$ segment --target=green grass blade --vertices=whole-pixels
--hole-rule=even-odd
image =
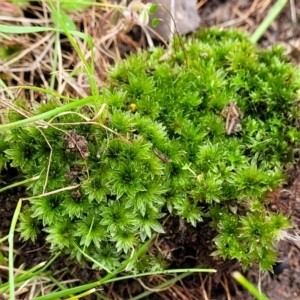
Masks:
[[[51,27],[47,27],[39,26],[41,27],[27,26],[14,26],[0,25],[0,31],[1,33],[12,34],[24,34],[41,32],[45,32],[52,31],[57,32],[64,33],[63,29]],[[77,36],[85,40],[91,45],[93,44],[91,37],[79,31],[69,31],[69,33],[75,36]]]
[[[39,87],[33,86],[26,86],[20,85],[18,86],[11,86],[8,88],[2,89],[1,91],[11,90],[16,89],[22,89],[31,90],[49,95],[53,97],[53,98],[57,98],[66,100],[71,101],[78,101],[78,99],[71,98],[67,96],[62,95],[54,91],[53,91]]]
[[[257,43],[257,42],[265,32],[267,29],[282,10],[288,1],[289,0],[277,0],[276,4],[272,7],[268,14],[263,21],[258,27],[252,35],[250,39],[253,43]]]
[[[43,263],[41,263],[27,271],[26,273],[18,275],[14,280],[15,286],[19,285],[19,284],[24,282],[24,281],[32,279],[37,276],[44,272],[53,262],[59,255],[59,253],[52,257],[51,259],[47,264]],[[9,289],[9,282],[7,282],[5,283],[0,285],[0,295],[2,294]]]
[[[111,273],[111,271],[103,265],[101,264],[90,256],[85,253],[85,252],[80,249],[77,244],[73,243],[74,247],[80,252],[81,252],[83,256],[84,256],[90,261],[96,264],[99,268],[104,269],[107,273]]]
[[[9,241],[9,286],[10,296],[10,300],[14,300],[15,298],[14,294],[15,290],[15,286],[14,269],[14,256],[13,252],[14,248],[14,233],[19,214],[21,209],[22,201],[23,200],[19,200],[16,207],[11,224],[8,241]]]
[[[217,271],[214,269],[207,269],[197,268],[194,268],[190,269],[173,269],[158,271],[148,272],[137,274],[129,275],[111,279],[105,282],[108,283],[124,280],[141,277],[156,275],[168,274],[181,273],[185,273],[189,275],[189,274],[196,273],[213,273]]]
[[[0,193],[11,188],[25,184],[29,182],[34,181],[39,179],[39,176],[36,176],[25,180],[14,183],[10,185],[4,187],[0,189]]]
[[[14,99],[14,95],[13,94],[2,79],[0,77],[0,87],[2,87],[5,91],[6,89],[6,92],[9,98],[13,100]]]
[[[15,128],[20,126],[25,125],[38,121],[51,118],[60,113],[71,110],[75,108],[83,106],[91,102],[95,101],[98,97],[96,96],[91,96],[84,98],[75,102],[69,103],[44,113],[15,122],[2,125],[0,125],[0,131]]]
[[[7,240],[8,240],[9,236],[7,235],[5,236],[0,239],[0,243],[2,243]]]
[[[61,21],[60,15],[58,11],[53,4],[53,0],[48,0],[48,3],[52,10],[52,12],[56,18],[56,19],[63,30],[64,34],[65,34],[80,58],[86,69],[86,73],[89,79],[90,87],[92,96],[93,95],[97,95],[99,94],[96,80],[95,81],[94,70],[94,66],[93,47],[94,49],[93,43],[91,38],[87,40],[91,53],[91,63],[89,64],[86,59],[85,56],[78,45],[75,39],[73,38],[72,33],[74,31],[69,31],[68,29],[62,20]]]
[[[182,279],[188,276],[193,273],[183,273],[165,282],[164,282],[156,287],[155,286],[155,290],[163,289],[176,283],[177,281]],[[155,292],[152,290],[148,290],[130,299],[131,300],[137,300],[142,299],[150,295]]]
[[[146,242],[146,243],[141,246],[133,256],[122,263],[121,266],[111,273],[110,273],[100,280],[95,282],[76,287],[68,289],[68,290],[57,292],[50,295],[42,296],[35,299],[36,300],[45,300],[56,299],[60,298],[65,297],[71,294],[81,293],[88,290],[96,287],[107,282],[118,274],[125,269],[128,264],[132,261],[134,261],[144,253],[145,253],[150,245],[153,241],[155,239],[156,235],[152,235],[154,236]]]
[[[241,285],[245,288],[255,297],[260,300],[269,300],[269,299],[258,291],[256,287],[251,284],[243,275],[238,272],[233,272],[232,275]]]

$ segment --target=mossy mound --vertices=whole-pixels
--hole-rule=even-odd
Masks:
[[[53,251],[61,251],[83,261],[82,251],[109,270],[116,267],[154,233],[163,233],[162,217],[168,214],[179,216],[194,225],[205,220],[218,232],[215,241],[218,250],[212,254],[226,258],[237,258],[244,267],[258,261],[262,270],[269,269],[276,259],[273,242],[281,238],[283,229],[289,227],[288,217],[268,211],[266,194],[284,182],[283,168],[294,161],[294,148],[299,145],[300,136],[295,126],[299,113],[296,102],[300,85],[299,75],[285,57],[281,48],[275,46],[271,51],[259,50],[244,33],[211,29],[202,31],[191,38],[182,40],[184,47],[175,39],[173,52],[166,56],[166,50],[159,48],[151,52],[140,52],[117,64],[109,73],[108,87],[102,91],[96,106],[101,108],[98,118],[89,122],[97,112],[92,104],[67,114],[61,114],[52,120],[51,126],[30,126],[14,129],[5,134],[9,146],[5,157],[28,178],[39,175],[40,179],[28,185],[28,193],[32,198],[21,216],[20,231],[24,239],[34,239],[41,229],[45,230]],[[144,261],[134,266],[139,270],[160,268],[164,263],[157,258],[146,255]],[[58,104],[54,101],[40,106],[31,112],[36,114],[55,108]],[[8,120],[13,121],[18,117],[11,111]],[[57,191],[47,196],[38,196],[52,191]]]

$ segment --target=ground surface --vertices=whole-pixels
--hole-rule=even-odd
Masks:
[[[235,261],[223,262],[212,258],[209,254],[213,251],[213,246],[210,242],[214,234],[209,227],[202,224],[200,228],[194,228],[175,219],[170,218],[165,221],[166,234],[158,238],[151,251],[160,251],[167,257],[170,268],[203,266],[217,269],[218,273],[209,276],[198,274],[186,278],[167,289],[159,292],[155,290],[147,299],[180,299],[184,300],[197,299],[235,299],[253,299],[232,280],[230,273],[234,270],[241,270]],[[265,0],[237,0],[231,1],[203,0],[198,2],[198,8],[202,22],[202,26],[238,27],[252,33],[262,21],[275,1]],[[246,277],[257,284],[261,278],[261,287],[271,300],[295,300],[300,299],[300,243],[292,240],[278,243],[280,254],[279,260],[283,261],[274,270],[278,275],[271,275],[267,273],[260,276],[256,267],[246,272]],[[260,41],[261,46],[267,48],[278,42],[285,46],[294,64],[299,63],[300,53],[300,0],[289,1],[285,9],[274,22]],[[122,32],[110,39],[98,38],[99,45],[104,43],[108,50],[100,54],[97,61],[99,84],[105,80],[105,71],[109,63],[127,53],[145,45],[145,39],[141,37],[139,28],[135,27],[128,33]],[[296,231],[300,225],[300,166],[294,166],[286,171],[289,179],[287,185],[271,195],[272,201],[269,208],[275,211],[283,211],[291,215]],[[127,299],[162,283],[166,280],[166,276],[156,276],[139,281],[129,281],[104,287],[104,292],[109,299]],[[49,260],[49,252],[42,236],[38,240],[36,244],[21,242],[16,234],[15,239],[15,248],[20,250],[15,266],[25,262],[27,267],[31,267],[42,261]],[[7,234],[15,208],[16,202],[25,192],[21,187],[0,195],[0,237]],[[65,258],[61,258],[52,265],[51,269],[54,273],[68,266],[69,272],[60,272],[60,281],[77,277],[83,282],[90,282],[99,278],[102,274],[85,268],[80,268]],[[89,22],[89,13],[74,14],[74,19],[81,24],[83,31],[91,30],[91,35],[98,36],[101,31],[103,37],[107,37],[107,21],[111,16],[109,11],[101,14],[99,23],[93,27]],[[15,70],[12,81],[28,84],[37,84],[34,80],[38,80],[39,85],[47,83],[47,76],[36,76],[31,67],[7,65]],[[76,93],[84,97],[86,93],[85,78],[78,77],[76,82],[69,82],[68,88],[70,93]],[[25,17],[43,17],[43,8],[33,4],[25,10]],[[11,183],[18,174],[12,169],[2,174],[3,186]],[[18,40],[25,45],[35,43],[42,38],[37,35]],[[79,63],[72,55],[66,55],[63,68]],[[48,73],[50,68],[46,55],[38,72]],[[0,279],[6,280],[7,273],[0,269]],[[32,63],[29,57],[25,59],[28,64]],[[37,52],[43,44],[34,48]],[[10,24],[9,18],[3,21]],[[65,88],[60,78],[62,84],[58,88]],[[20,299],[26,299],[25,293]],[[37,97],[35,94],[29,97]]]

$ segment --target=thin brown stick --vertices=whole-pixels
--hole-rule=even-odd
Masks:
[[[205,278],[203,281],[202,273],[199,273],[199,276],[201,284],[200,288],[200,292],[204,299],[205,300],[209,300],[207,293],[206,294],[205,284],[208,278],[208,276],[205,276]]]
[[[228,283],[226,275],[221,276],[223,277],[224,281],[221,279],[220,281],[226,293],[227,299],[227,300],[231,300],[232,299],[230,293],[228,285]]]
[[[220,24],[217,25],[221,27],[226,27],[235,26],[240,23],[247,19],[255,10],[255,9],[259,2],[259,0],[254,0],[251,6],[247,12],[243,14],[243,16],[236,19],[230,20]]]

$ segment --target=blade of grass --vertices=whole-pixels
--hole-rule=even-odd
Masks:
[[[97,100],[98,96],[91,96],[84,98],[75,102],[69,103],[44,113],[18,121],[11,123],[0,125],[0,131],[15,128],[24,125],[39,121],[53,117],[58,114],[75,108],[83,106],[87,104],[96,100]]]
[[[183,273],[165,282],[164,282],[156,287],[154,288],[157,290],[165,288],[172,285],[177,282],[177,281],[182,279],[193,273]],[[154,291],[152,291],[148,290],[130,299],[131,300],[137,300],[142,299],[154,293]]]
[[[233,272],[232,275],[234,278],[235,279],[245,288],[255,297],[260,300],[268,300],[268,298],[259,292],[256,288],[256,287],[251,284],[243,275],[238,272]]]
[[[0,87],[4,88],[6,91],[6,92],[10,99],[14,99],[14,95],[12,93],[7,87],[7,86],[1,78],[0,79]]]
[[[34,176],[36,177],[32,177],[32,178],[21,181],[15,183],[4,187],[0,189],[0,193],[11,188],[25,184],[29,182],[34,181],[39,179],[39,176]]]
[[[168,274],[181,273],[187,273],[189,274],[198,272],[204,273],[202,272],[213,273],[217,271],[214,269],[208,269],[194,268],[192,269],[173,269],[157,271],[147,272],[142,273],[138,274],[129,275],[123,276],[116,278],[111,279],[106,281],[105,283],[109,283],[133,278],[149,276],[154,275]]]
[[[151,275],[160,274],[168,274],[175,273],[184,272],[184,273],[177,276],[176,277],[169,280],[154,288],[157,290],[160,289],[165,288],[173,284],[179,280],[184,278],[193,273],[198,272],[216,272],[216,270],[212,269],[207,269],[195,268],[193,269],[178,269],[159,271],[137,274],[125,276],[120,277],[109,280],[105,283],[109,283],[127,279],[142,277]],[[142,293],[130,299],[131,300],[136,300],[141,299],[153,293],[154,291],[149,290]]]
[[[80,5],[84,5],[88,6],[88,5],[92,6],[104,7],[108,8],[125,9],[126,7],[121,5],[115,4],[110,4],[106,3],[96,2],[92,0],[83,1],[81,0],[80,3]],[[59,1],[61,4],[68,3],[72,3],[72,4],[77,1],[71,0],[61,0]],[[26,2],[36,2],[36,0],[26,0]],[[24,0],[18,0],[22,2]]]
[[[7,240],[9,236],[7,235],[5,236],[0,239],[0,243],[1,243]]]
[[[1,33],[14,34],[24,34],[40,32],[45,32],[52,31],[57,32],[64,33],[63,29],[52,27],[45,27],[41,26],[41,27],[26,26],[20,27],[22,26],[16,26],[0,25],[0,31]],[[91,37],[79,31],[69,31],[69,33],[75,36],[77,36],[88,42],[88,43],[90,47],[93,43]]]
[[[58,252],[46,265],[45,262],[40,263],[29,270],[26,273],[18,275],[17,276],[15,279],[15,286],[17,286],[17,284],[21,283],[27,280],[33,279],[35,277],[39,275],[47,269],[59,255],[59,253]],[[5,283],[0,285],[0,295],[2,294],[9,289],[9,282],[7,282]],[[41,268],[38,270],[36,269]]]
[[[250,39],[253,43],[257,43],[257,42],[262,36],[266,31],[267,29],[278,15],[284,7],[288,1],[289,0],[277,0],[277,1],[271,9],[268,14],[263,21],[258,27],[255,31],[250,38]]]
[[[85,285],[83,285],[80,287],[69,289],[68,292],[76,293],[81,292],[85,289],[90,289],[97,286],[98,285],[110,283],[124,280],[129,279],[148,276],[159,274],[171,274],[183,272],[185,273],[164,283],[163,287],[165,287],[177,281],[178,279],[183,278],[193,273],[198,272],[216,272],[216,270],[212,269],[207,269],[195,268],[193,269],[174,269],[159,271],[152,272],[148,272],[137,274],[128,275],[115,278],[107,279],[108,275],[101,280],[97,282]],[[70,294],[62,294],[61,292],[57,292],[54,296],[59,297],[67,296]],[[48,296],[45,296],[45,298],[40,297],[35,300],[43,300],[53,299],[51,294],[51,298],[48,298]],[[163,288],[160,286],[156,288]]]
[[[132,257],[126,260],[115,270],[111,273],[108,274],[100,280],[92,283],[87,284],[77,287],[71,288],[65,291],[61,291],[59,292],[53,293],[50,295],[42,296],[35,299],[36,300],[46,300],[55,299],[59,298],[66,297],[71,294],[81,293],[88,290],[96,287],[102,284],[107,282],[109,280],[114,277],[126,268],[127,265],[132,261],[134,261],[144,253],[145,253],[150,245],[153,241],[155,239],[156,235],[152,235],[154,236],[150,239],[140,247]]]
[[[88,296],[97,291],[97,289],[95,288],[93,288],[89,290],[77,295],[66,299],[67,300],[76,300],[86,296]]]
[[[8,88],[7,88],[0,90],[1,92],[3,91],[17,89],[25,89],[32,90],[49,95],[50,95],[55,98],[55,97],[66,100],[71,101],[78,101],[78,99],[71,98],[67,96],[62,95],[58,93],[57,92],[42,88],[34,86],[23,86],[19,85],[21,86],[11,86]]]
[[[54,90],[56,76],[56,72],[58,57],[58,53],[57,48],[60,47],[60,42],[59,37],[60,39],[60,33],[58,32],[56,32],[55,37],[54,50],[52,62],[51,66],[52,70],[51,74],[50,87],[51,90]]]
[[[5,266],[7,265],[6,256],[3,255],[2,251],[0,251],[0,265]],[[1,244],[1,240],[0,242]]]
[[[99,93],[96,80],[94,74],[94,52],[93,50],[94,46],[91,38],[89,45],[91,53],[91,60],[90,65],[85,58],[84,54],[81,50],[76,41],[73,37],[71,33],[66,26],[59,16],[59,14],[52,2],[52,0],[48,0],[48,3],[51,8],[53,13],[56,17],[56,18],[67,37],[70,42],[80,58],[85,67],[87,76],[89,80],[91,92],[92,95],[98,95]]]
[[[14,249],[14,242],[13,237],[14,239],[14,233],[19,214],[21,209],[22,202],[21,198],[17,204],[13,217],[11,224],[8,241],[9,241],[9,284],[10,300],[14,300],[15,298],[14,294],[15,292],[15,287],[14,268],[14,257],[13,253]]]
[[[58,287],[59,287],[60,290],[67,290],[68,288],[62,284],[59,280],[55,279],[53,276],[49,275],[48,277],[51,281],[52,282]]]
[[[98,262],[90,256],[88,255],[83,251],[79,248],[77,244],[73,243],[73,245],[78,251],[82,253],[82,255],[86,257],[87,259],[96,264],[99,268],[104,269],[107,273],[111,273],[111,271],[103,265],[102,264]]]

